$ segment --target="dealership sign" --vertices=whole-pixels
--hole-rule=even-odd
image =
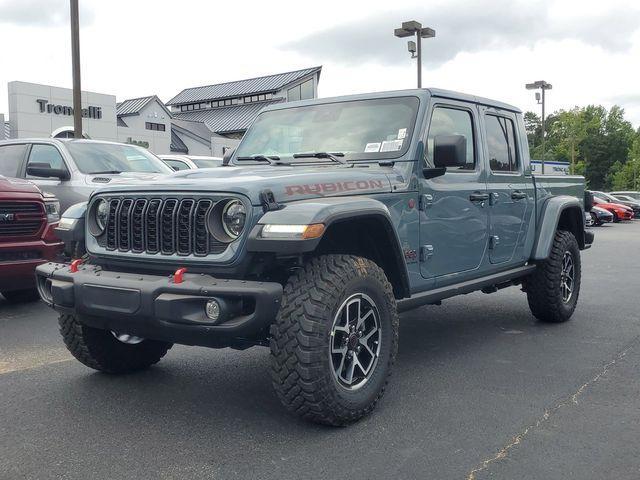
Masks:
[[[47,113],[51,114],[73,116],[74,109],[70,106],[53,104],[44,99],[37,99],[36,101],[38,104],[40,113]],[[82,108],[82,118],[98,119],[102,119],[102,111],[101,107],[94,106],[90,106],[87,108]]]

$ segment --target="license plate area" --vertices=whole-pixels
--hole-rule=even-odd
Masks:
[[[89,310],[98,310],[108,312],[115,312],[129,314],[134,314],[140,309],[141,303],[141,290],[91,284],[84,284],[81,288],[81,297],[83,306]]]

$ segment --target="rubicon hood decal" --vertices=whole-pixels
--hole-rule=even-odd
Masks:
[[[285,191],[286,195],[320,195],[327,194],[360,190],[379,190],[384,189],[384,182],[381,180],[354,180],[352,181],[335,182],[306,184],[300,185],[291,185],[285,186]]]

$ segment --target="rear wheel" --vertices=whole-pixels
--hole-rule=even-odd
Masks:
[[[167,352],[172,347],[171,343],[156,341],[89,327],[79,322],[75,315],[60,315],[59,320],[60,332],[68,349],[77,360],[89,367],[103,372],[116,374],[129,373],[145,369],[158,362]]]
[[[11,303],[17,303],[32,302],[36,301],[40,299],[37,289],[26,289],[6,291],[1,292],[7,301]]]
[[[567,231],[556,231],[550,255],[546,260],[538,264],[537,269],[524,281],[530,308],[534,316],[541,321],[545,322],[560,323],[570,319],[576,307],[581,283],[581,263],[579,246],[573,234]]]
[[[282,305],[276,321],[271,328],[271,356],[272,378],[275,391],[285,407],[308,420],[329,425],[345,425],[356,421],[372,411],[382,396],[397,352],[398,332],[398,317],[392,289],[382,269],[370,260],[350,255],[327,255],[313,259],[291,277],[285,288]]]

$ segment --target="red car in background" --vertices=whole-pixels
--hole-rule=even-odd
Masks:
[[[634,214],[633,209],[624,205],[613,203],[608,202],[601,198],[594,196],[593,204],[597,206],[606,210],[612,213],[614,218],[614,222],[618,222],[622,220],[630,220],[634,218]]]
[[[8,300],[13,302],[34,300],[38,299],[34,271],[36,266],[56,258],[63,248],[63,243],[56,237],[53,229],[59,222],[59,202],[54,198],[43,195],[37,186],[27,181],[0,176],[0,293]]]

